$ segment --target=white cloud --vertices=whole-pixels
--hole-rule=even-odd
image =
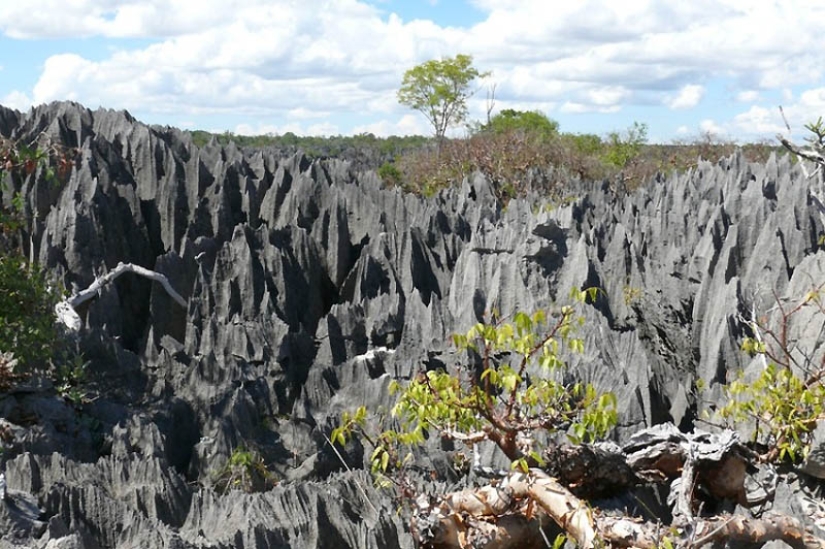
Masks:
[[[622,86],[605,86],[586,91],[587,98],[596,106],[610,108],[618,105],[631,95],[629,90]]]
[[[801,91],[798,98],[789,100],[783,104],[783,110],[786,119],[791,128],[791,137],[800,141],[808,132],[804,128],[805,124],[812,122],[819,116],[825,115],[825,86]],[[757,106],[753,106],[747,111],[736,116],[736,120],[742,129],[750,128],[765,133],[764,137],[773,138],[778,132],[786,136],[788,132],[779,109],[775,106],[768,109]]]
[[[708,134],[712,136],[719,137],[725,136],[729,133],[725,128],[712,119],[705,119],[700,122],[699,127],[702,134]]]
[[[352,134],[367,133],[371,133],[377,136],[382,137],[393,135],[427,135],[432,133],[432,128],[425,124],[423,117],[410,114],[403,116],[394,122],[384,120],[368,124],[360,125],[353,128]]]
[[[36,102],[73,98],[88,104],[128,108],[133,111],[170,112],[193,114],[235,112],[239,113],[282,116],[292,119],[327,118],[336,113],[370,114],[399,112],[395,94],[404,69],[431,56],[454,51],[458,35],[424,20],[403,24],[397,16],[382,21],[373,8],[354,0],[331,2],[310,1],[307,6],[285,1],[249,0],[234,8],[232,2],[207,1],[207,7],[193,0],[177,0],[164,12],[164,24],[151,17],[164,2],[139,3],[126,0],[107,12],[103,0],[76,0],[71,6],[83,6],[84,18],[76,14],[70,6],[65,25],[62,18],[58,26],[64,34],[173,35],[141,49],[121,50],[97,62],[72,53],[55,55],[47,59],[33,93]],[[52,35],[47,13],[30,6],[26,11],[37,11],[38,25],[15,27],[18,35]],[[23,17],[21,10],[8,6],[0,8],[0,27],[10,28]],[[34,5],[49,6],[48,0],[31,0]],[[196,16],[202,11],[212,11],[219,16]],[[188,15],[195,17],[202,25],[189,24]]]
[[[761,100],[760,92],[756,90],[742,90],[736,94],[736,101],[746,103],[752,103]]]
[[[800,102],[803,106],[808,107],[814,112],[821,112],[825,111],[825,87],[819,87],[821,88],[810,89],[803,92],[800,96]]]
[[[21,111],[28,111],[33,104],[32,100],[25,94],[17,90],[14,90],[9,93],[0,99],[0,105]]]
[[[791,91],[818,85],[825,73],[825,51],[821,47],[821,29],[825,27],[825,4],[818,0],[794,0],[792,8],[785,3],[744,0],[702,0],[675,2],[585,0],[553,4],[553,17],[547,17],[547,0],[471,0],[486,18],[471,28],[446,28],[426,20],[406,21],[359,0],[198,0],[28,0],[24,2],[0,1],[0,32],[11,38],[89,37],[148,38],[153,43],[109,42],[120,49],[89,60],[70,51],[47,58],[35,88],[18,93],[30,95],[35,103],[63,98],[150,114],[171,113],[189,119],[202,114],[247,114],[271,120],[279,129],[295,121],[297,129],[331,131],[337,115],[386,120],[373,123],[377,133],[394,128],[409,112],[398,105],[394,95],[404,70],[426,59],[462,52],[473,54],[480,70],[493,69],[500,105],[518,105],[521,110],[539,109],[551,116],[558,113],[617,112],[628,106],[666,105],[672,109],[688,109],[711,102],[711,81],[723,78],[737,86],[727,94],[744,103],[754,103],[788,88],[785,104],[803,104]],[[760,126],[757,114],[739,113],[740,119],[720,122],[733,128]],[[482,90],[470,103],[471,115],[482,119],[485,108]],[[380,7],[391,12],[392,3]]]
[[[321,118],[329,115],[329,112],[321,111],[313,111],[303,107],[296,107],[298,108],[291,109],[286,113],[286,117],[290,119],[304,119]]]
[[[248,136],[267,135],[279,135],[288,131],[292,131],[297,134],[298,133],[292,130],[301,128],[297,124],[289,126],[279,126],[271,124],[259,124],[255,126],[244,123],[236,126],[234,130],[235,134]]]
[[[587,113],[591,112],[608,113],[616,112],[620,110],[619,105],[601,106],[591,103],[589,104],[572,101],[566,101],[560,108],[560,112],[564,113],[573,114]]]
[[[289,8],[291,3],[256,0],[241,2],[221,0],[66,0],[31,0],[27,2],[3,2],[0,8],[0,29],[11,38],[61,38],[99,36],[116,37],[169,37],[195,33],[202,29],[218,26],[235,17],[248,17],[255,12],[261,21],[280,21],[285,25],[289,24]],[[370,10],[368,6],[361,4],[360,8]],[[345,1],[348,6],[356,3]]]
[[[687,84],[680,89],[677,95],[668,100],[666,103],[669,108],[674,110],[683,109],[688,109],[696,107],[704,96],[705,90],[704,86],[693,84]]]
[[[310,125],[307,129],[306,135],[321,136],[325,136],[340,135],[341,131],[337,125],[333,123],[323,122],[325,123],[321,123]]]
[[[742,113],[736,115],[733,119],[733,124],[741,133],[750,135],[757,134],[766,134],[773,135],[785,131],[784,125],[781,119],[778,109],[769,109],[759,106],[754,105],[748,110]]]
[[[97,82],[95,77],[102,77],[101,73],[96,74],[96,65],[76,54],[58,54],[50,57],[46,60],[43,73],[34,88],[34,99],[38,104],[58,99],[67,99],[72,100],[79,99],[77,90],[94,93],[94,89],[88,90],[86,84],[91,80],[93,84],[105,89],[106,87],[103,81]],[[111,75],[113,85],[116,86],[122,83],[116,73]],[[87,93],[83,101],[95,103]]]
[[[706,120],[700,124],[700,128],[715,134],[721,133],[736,137],[739,141],[754,141],[765,140],[773,143],[777,134],[789,136],[788,130],[778,107],[774,105],[768,107],[758,104],[753,104],[748,109],[735,114],[728,120],[721,122]],[[791,129],[790,137],[795,140],[800,141],[806,136],[805,124],[811,121],[825,111],[825,87],[802,89],[798,94],[798,98],[794,99],[793,94],[789,93],[783,99],[783,111],[786,119]]]

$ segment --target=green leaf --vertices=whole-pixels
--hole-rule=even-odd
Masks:
[[[511,463],[511,469],[515,470],[519,470],[525,474],[529,473],[529,466],[525,458],[521,458],[516,460]]]
[[[600,290],[600,288],[596,287],[590,287],[585,290],[590,303],[595,303],[597,297]]]
[[[514,317],[514,323],[516,327],[518,335],[521,336],[528,332],[532,331],[532,321],[529,315],[523,312],[517,312]]]

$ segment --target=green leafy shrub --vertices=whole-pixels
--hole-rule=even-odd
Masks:
[[[480,130],[499,134],[517,131],[535,135],[542,138],[549,138],[558,134],[559,124],[539,111],[522,111],[511,109],[504,109],[492,117],[487,124],[481,126]]]
[[[628,167],[631,162],[639,156],[643,146],[647,141],[647,133],[648,129],[646,124],[634,122],[632,126],[622,133],[618,132],[612,132],[608,133],[604,146],[602,157],[605,163],[611,166],[621,169]]]
[[[750,324],[753,335],[744,339],[740,348],[751,356],[763,356],[764,368],[753,380],[746,380],[742,373],[732,382],[723,388],[728,401],[716,412],[729,426],[744,422],[752,426],[751,441],[765,448],[763,456],[767,461],[782,460],[797,461],[806,457],[810,449],[811,435],[820,420],[825,418],[825,364],[813,365],[808,362],[800,363],[791,351],[796,347],[789,334],[789,323],[803,308],[814,307],[821,314],[825,315],[823,296],[824,284],[811,290],[792,307],[777,299],[779,329],[775,330],[769,327],[766,319],[751,319]],[[804,378],[795,373],[795,369],[806,374]]]
[[[825,120],[823,120],[822,116],[819,116],[816,121],[805,124],[805,129],[809,131],[812,135],[806,136],[805,141],[811,148],[817,151],[825,150]]]
[[[432,196],[441,190],[459,183],[472,172],[473,166],[461,149],[461,145],[452,140],[443,140],[440,149],[425,147],[407,152],[399,157],[395,164],[400,174],[401,186],[405,191],[426,196]]]
[[[544,137],[534,133],[517,130],[509,130],[498,133],[480,132],[466,139],[445,140],[439,149],[421,149],[404,154],[397,160],[396,165],[404,183],[403,188],[408,191],[428,196],[448,187],[458,184],[475,171],[479,171],[490,179],[497,196],[504,203],[515,197],[522,196],[531,188],[549,196],[554,195],[563,185],[559,179],[549,180],[539,176],[542,169],[564,163],[563,156],[557,137]]]
[[[393,187],[402,185],[403,181],[403,176],[401,172],[394,163],[386,162],[378,168],[377,175],[381,178],[385,185]]]
[[[0,353],[10,353],[14,358],[14,366],[22,372],[16,372],[14,379],[18,380],[37,369],[46,371],[57,347],[54,306],[62,297],[54,282],[49,279],[44,269],[26,259],[19,233],[26,224],[23,198],[19,191],[11,194],[10,204],[0,203]],[[14,184],[15,178],[32,176],[38,168],[44,168],[46,178],[58,183],[69,174],[74,164],[75,151],[47,141],[26,144],[0,136],[0,196],[4,195],[8,185]],[[5,369],[9,370],[10,361],[5,361]]]
[[[57,392],[62,398],[76,407],[88,402],[88,395],[86,389],[88,367],[90,363],[84,359],[83,355],[77,351],[73,353],[63,353],[59,360],[53,361],[52,376]]]
[[[607,435],[617,422],[616,397],[610,393],[600,393],[590,384],[565,382],[562,373],[566,366],[562,358],[562,350],[580,354],[584,349],[583,341],[575,337],[576,328],[583,320],[575,314],[575,307],[565,306],[554,312],[516,313],[509,322],[494,317],[491,321],[478,323],[465,333],[452,336],[454,344],[467,358],[478,357],[480,369],[470,360],[449,371],[440,369],[422,372],[407,384],[392,382],[390,389],[397,397],[391,414],[399,426],[374,435],[367,433],[367,411],[363,408],[343,415],[341,425],[332,431],[330,440],[343,445],[356,431],[373,449],[371,459],[373,472],[381,476],[389,470],[403,468],[407,458],[401,458],[400,446],[418,446],[431,434],[472,445],[485,440],[495,443],[516,467],[524,469],[542,463],[541,446],[536,433],[563,433],[573,443],[594,441]],[[587,295],[594,296],[592,291],[574,293],[583,302]]]
[[[277,483],[275,477],[268,469],[263,459],[258,452],[240,446],[235,448],[224,466],[214,474],[215,489],[220,493],[224,494],[231,490],[241,490],[248,493],[267,491]]]
[[[56,348],[57,335],[55,325],[54,307],[61,297],[59,292],[40,266],[30,263],[17,252],[0,256],[0,326],[0,351],[12,352],[18,361],[18,366],[28,371],[47,368]]]
[[[726,387],[725,392],[728,398],[728,403],[717,411],[724,420],[732,423],[749,422],[753,423],[752,441],[762,443],[767,449],[766,458],[771,461],[775,459],[795,461],[807,456],[810,446],[810,437],[818,422],[825,413],[825,388],[819,383],[807,384],[789,369],[769,363],[755,380],[747,382],[741,376]]]

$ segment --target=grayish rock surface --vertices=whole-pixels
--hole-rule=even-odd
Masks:
[[[23,139],[42,133],[81,150],[81,160],[65,186],[53,187],[40,172],[15,183],[25,196],[36,257],[71,286],[85,287],[119,262],[131,262],[163,273],[190,305],[185,310],[145,279],[123,276],[80,311],[86,327],[80,344],[92,367],[92,386],[102,398],[78,411],[45,393],[0,395],[0,416],[22,429],[4,460],[9,491],[26,495],[41,511],[15,530],[39,547],[410,547],[410,540],[389,496],[375,492],[363,472],[347,472],[324,440],[343,410],[363,404],[373,409],[390,404],[387,383],[453,360],[448,335],[466,329],[494,306],[505,315],[565,301],[571,287],[600,286],[605,292],[586,312],[585,354],[570,358],[572,374],[618,394],[620,407],[619,441],[641,428],[669,421],[688,431],[701,411],[715,404],[697,396],[696,380],[703,379],[710,394],[750,360],[738,350],[745,328],[738,315],[769,310],[776,295],[805,293],[825,264],[817,242],[823,230],[800,173],[785,157],[750,166],[737,156],[664,179],[628,196],[617,196],[597,185],[588,186],[573,203],[550,210],[533,201],[514,201],[502,210],[485,179],[477,175],[429,200],[384,188],[373,172],[358,172],[342,160],[312,161],[300,154],[285,158],[213,145],[197,148],[184,131],[141,125],[125,112],[91,111],[73,103],[54,103],[23,114],[0,108],[0,134]],[[242,445],[255,447],[282,483],[268,493],[216,495],[209,484],[234,449]],[[793,324],[803,353],[821,354],[821,327],[806,317]],[[445,482],[450,478],[448,449],[433,448],[420,462]],[[344,455],[353,468],[363,465],[363,449],[352,443]],[[17,521],[4,506],[3,524]]]

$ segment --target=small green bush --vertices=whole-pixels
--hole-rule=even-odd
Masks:
[[[580,353],[584,352],[584,341],[574,336],[576,329],[584,321],[570,305],[548,313],[540,310],[532,314],[517,312],[509,322],[495,318],[476,324],[466,333],[453,335],[453,344],[468,359],[449,369],[439,369],[422,372],[408,383],[391,382],[390,391],[397,395],[391,414],[397,427],[373,435],[367,432],[367,412],[364,406],[343,414],[341,423],[329,436],[333,444],[345,445],[354,434],[374,448],[371,455],[372,471],[381,483],[389,470],[401,470],[410,459],[401,455],[401,446],[412,447],[423,444],[429,434],[471,445],[487,439],[496,444],[511,461],[512,467],[525,470],[542,462],[543,444],[533,437],[536,432],[564,434],[574,444],[603,439],[617,423],[617,399],[612,393],[601,393],[591,384],[565,382],[562,374],[566,366],[561,352]],[[595,297],[597,289],[574,290],[573,297],[582,302]],[[481,358],[481,372],[477,371],[472,356]]]
[[[403,175],[394,163],[386,162],[378,169],[378,175],[382,180],[386,186],[394,187],[395,186],[401,186],[403,181]]]
[[[539,111],[520,111],[512,109],[504,109],[492,117],[489,122],[481,127],[481,130],[499,134],[515,131],[520,131],[540,137],[545,138],[558,135],[559,123],[549,118],[543,113]]]
[[[68,353],[68,352],[59,353],[59,360],[54,360],[51,375],[57,392],[62,398],[76,407],[88,402],[88,395],[86,391],[87,378],[89,363],[80,352]]]
[[[763,360],[763,369],[753,380],[746,380],[742,374],[723,389],[727,400],[716,412],[728,425],[742,423],[752,427],[752,442],[765,448],[762,458],[768,461],[783,460],[794,462],[805,458],[810,450],[811,436],[819,421],[825,418],[825,366],[811,362],[807,357],[801,362],[793,355],[797,344],[789,335],[790,320],[804,309],[813,307],[816,313],[825,315],[825,283],[812,288],[800,299],[789,304],[777,298],[778,330],[769,326],[766,318],[750,320],[749,325],[753,336],[744,338],[740,349],[752,357],[761,356]]]
[[[13,356],[15,368],[23,371],[13,373],[15,381],[37,369],[47,371],[57,347],[54,307],[61,298],[61,293],[42,267],[27,260],[23,250],[21,232],[26,225],[24,197],[18,192],[14,192],[10,203],[0,203],[0,352]],[[25,143],[0,136],[0,191],[6,191],[16,178],[32,177],[40,168],[48,181],[58,184],[72,172],[77,151],[48,141]],[[8,370],[12,360],[6,360],[4,370]]]
[[[623,133],[617,132],[612,132],[608,133],[604,151],[602,157],[607,164],[620,169],[626,168],[630,163],[640,155],[643,146],[647,141],[647,133],[648,129],[646,124],[634,122],[632,126]]]
[[[46,369],[55,351],[57,338],[54,307],[61,297],[60,293],[50,281],[45,271],[39,265],[30,263],[19,253],[9,253],[0,257],[0,351],[13,353],[18,361],[18,366],[29,372],[35,369]]]
[[[231,490],[240,490],[249,493],[266,491],[276,484],[275,476],[268,470],[263,459],[258,452],[240,446],[235,448],[226,463],[214,476],[216,490],[223,495]]]
[[[729,401],[718,412],[723,419],[734,424],[749,421],[753,421],[752,441],[764,444],[769,449],[766,456],[769,461],[774,459],[796,461],[806,457],[810,447],[811,435],[818,422],[825,414],[825,387],[819,383],[807,383],[795,375],[790,369],[770,363],[753,382],[747,382],[740,377],[724,388]]]

